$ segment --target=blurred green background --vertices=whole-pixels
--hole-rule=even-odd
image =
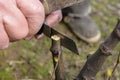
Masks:
[[[8,49],[0,51],[0,80],[51,80],[51,76],[53,71],[52,56],[49,50],[49,49],[51,45],[51,41],[49,38],[45,37],[44,36],[41,40],[37,40],[33,39],[29,41],[22,41],[11,43]],[[98,48],[100,43],[104,41],[107,36],[111,33],[115,26],[117,22],[117,20],[120,15],[120,0],[91,0],[92,8],[93,11],[92,11],[91,15],[98,25],[102,33],[102,37],[100,41],[98,43],[89,45],[81,40],[78,40],[68,29],[66,25],[61,22],[56,29],[60,32],[73,39],[77,44],[80,54],[79,56],[75,55],[67,49],[63,48],[63,55],[66,73],[67,73],[67,79],[70,80],[71,80],[77,75],[84,64],[86,60],[88,54],[93,54]],[[97,75],[95,80],[105,80],[105,75],[108,76],[109,76],[109,74],[113,68],[116,62],[117,58],[120,48],[120,46],[118,45],[113,52],[113,56],[112,54],[107,60],[102,69]],[[114,79],[112,80],[120,80],[120,65],[119,65],[116,70],[114,75]]]

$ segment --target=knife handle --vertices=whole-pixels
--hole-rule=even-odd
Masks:
[[[85,0],[40,0],[43,4],[45,11],[46,14],[50,14],[49,13],[54,11],[57,10],[62,9],[66,7],[70,6],[74,4],[80,3],[81,2]]]

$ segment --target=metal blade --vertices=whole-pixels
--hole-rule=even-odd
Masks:
[[[59,35],[59,36],[61,39],[61,45],[64,47],[77,54],[79,54],[78,50],[74,41],[71,39],[65,36],[52,28],[51,29],[48,25],[44,24],[43,25],[41,29],[38,33],[38,35],[41,34],[42,31],[47,37],[51,38],[51,36],[55,35]]]

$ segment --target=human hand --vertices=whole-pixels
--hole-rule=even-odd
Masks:
[[[0,49],[3,49],[8,47],[9,43],[9,42],[13,41],[17,41],[23,39],[33,36],[39,31],[44,21],[45,21],[47,25],[48,23],[48,25],[53,26],[60,21],[62,17],[61,12],[62,11],[57,11],[52,13],[45,18],[45,14],[43,5],[42,4],[39,0],[0,0]]]

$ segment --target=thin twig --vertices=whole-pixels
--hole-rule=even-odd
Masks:
[[[59,61],[60,59],[60,55],[62,54],[58,54],[58,61],[53,71],[51,76],[51,80],[53,80],[53,77],[58,66]]]
[[[119,52],[117,60],[112,72],[111,76],[107,79],[110,80],[111,80],[111,78],[113,75],[119,64],[120,56],[120,52]]]

